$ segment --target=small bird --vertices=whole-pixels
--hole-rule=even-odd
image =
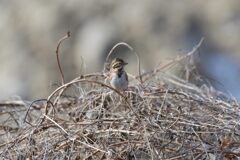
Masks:
[[[123,60],[119,58],[115,58],[111,63],[110,74],[110,83],[112,87],[120,91],[123,91],[127,89],[128,87],[128,78],[127,74],[124,69],[124,67],[129,63],[124,62]]]

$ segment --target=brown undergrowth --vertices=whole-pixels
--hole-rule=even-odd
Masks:
[[[0,134],[0,157],[3,159],[83,159],[87,160],[100,159],[143,159],[236,159],[240,157],[240,128],[239,124],[240,114],[240,108],[238,103],[232,98],[219,98],[219,92],[213,90],[211,86],[205,85],[201,87],[177,77],[166,71],[193,55],[200,46],[202,41],[190,52],[184,56],[178,57],[172,61],[149,72],[141,74],[141,81],[139,76],[130,79],[130,87],[126,92],[121,93],[114,89],[105,82],[106,73],[99,73],[83,75],[66,84],[63,77],[62,79],[63,84],[49,95],[48,99],[38,100],[30,104],[24,101],[7,101],[0,104],[1,110],[0,115],[1,119]]]

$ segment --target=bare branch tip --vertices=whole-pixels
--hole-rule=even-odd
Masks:
[[[67,33],[67,37],[70,37],[71,35],[69,30]]]

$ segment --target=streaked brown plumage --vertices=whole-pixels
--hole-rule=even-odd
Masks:
[[[110,82],[111,86],[116,89],[122,91],[126,90],[128,87],[128,78],[127,74],[124,69],[125,65],[129,64],[123,61],[123,60],[119,58],[115,58],[112,62],[111,64],[111,68],[110,73],[111,71]]]

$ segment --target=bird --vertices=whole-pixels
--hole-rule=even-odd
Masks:
[[[123,60],[119,58],[115,58],[111,63],[110,68],[110,83],[113,88],[119,91],[123,91],[127,90],[128,86],[128,76],[125,70],[124,71],[124,67],[129,63],[127,63]]]

